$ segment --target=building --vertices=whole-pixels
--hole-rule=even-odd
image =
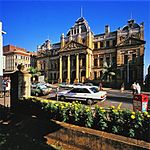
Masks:
[[[75,23],[69,30],[66,35],[62,34],[60,38],[60,42],[52,44],[50,40],[46,40],[41,46],[38,46],[37,53],[37,65],[42,74],[51,81],[68,82],[72,82],[76,81],[83,82],[87,79],[102,79],[103,75],[108,73],[108,69],[116,73],[114,76],[108,74],[109,82],[121,83],[123,82],[129,84],[134,81],[143,82],[144,54],[145,44],[144,37],[144,23],[138,24],[133,19],[129,20],[125,26],[114,31],[111,31],[109,25],[106,25],[104,29],[104,33],[96,34],[93,33],[85,18],[81,17],[75,21]],[[103,67],[105,63],[105,68]],[[107,65],[107,70],[105,69]]]
[[[38,67],[37,66],[37,60],[36,62],[37,58],[36,60],[37,54],[36,52],[30,52],[30,66],[34,68]]]
[[[8,46],[4,46],[3,49],[3,54],[5,57],[5,67],[4,74],[11,73],[17,70],[17,66],[20,64],[24,65],[24,70],[27,70],[28,67],[30,67],[30,54],[26,49],[17,47],[12,45],[6,45]]]

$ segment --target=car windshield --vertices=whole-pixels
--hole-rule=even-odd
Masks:
[[[95,93],[99,92],[98,88],[94,87],[91,87],[90,90]]]

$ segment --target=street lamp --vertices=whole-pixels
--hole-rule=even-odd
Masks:
[[[130,76],[129,69],[129,52],[128,50],[127,59],[127,83],[129,83],[129,74]]]

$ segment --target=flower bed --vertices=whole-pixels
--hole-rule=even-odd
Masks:
[[[138,111],[136,112],[135,112],[125,109],[116,108],[113,106],[108,109],[103,108],[96,105],[94,109],[91,108],[78,102],[67,103],[40,99],[31,97],[27,99],[19,100],[17,105],[18,111],[20,111],[30,113],[41,116],[47,117],[60,121],[80,126],[84,126],[90,128],[111,133],[113,133],[125,136],[147,141],[149,142],[150,140],[150,113],[146,112],[142,113]]]

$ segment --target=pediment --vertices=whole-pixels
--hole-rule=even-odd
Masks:
[[[138,45],[145,44],[145,41],[131,37],[129,37],[123,40],[123,41],[118,44],[118,46],[122,46],[133,45]]]
[[[68,51],[78,49],[85,49],[88,47],[80,43],[73,41],[72,41],[68,43],[59,51]]]

